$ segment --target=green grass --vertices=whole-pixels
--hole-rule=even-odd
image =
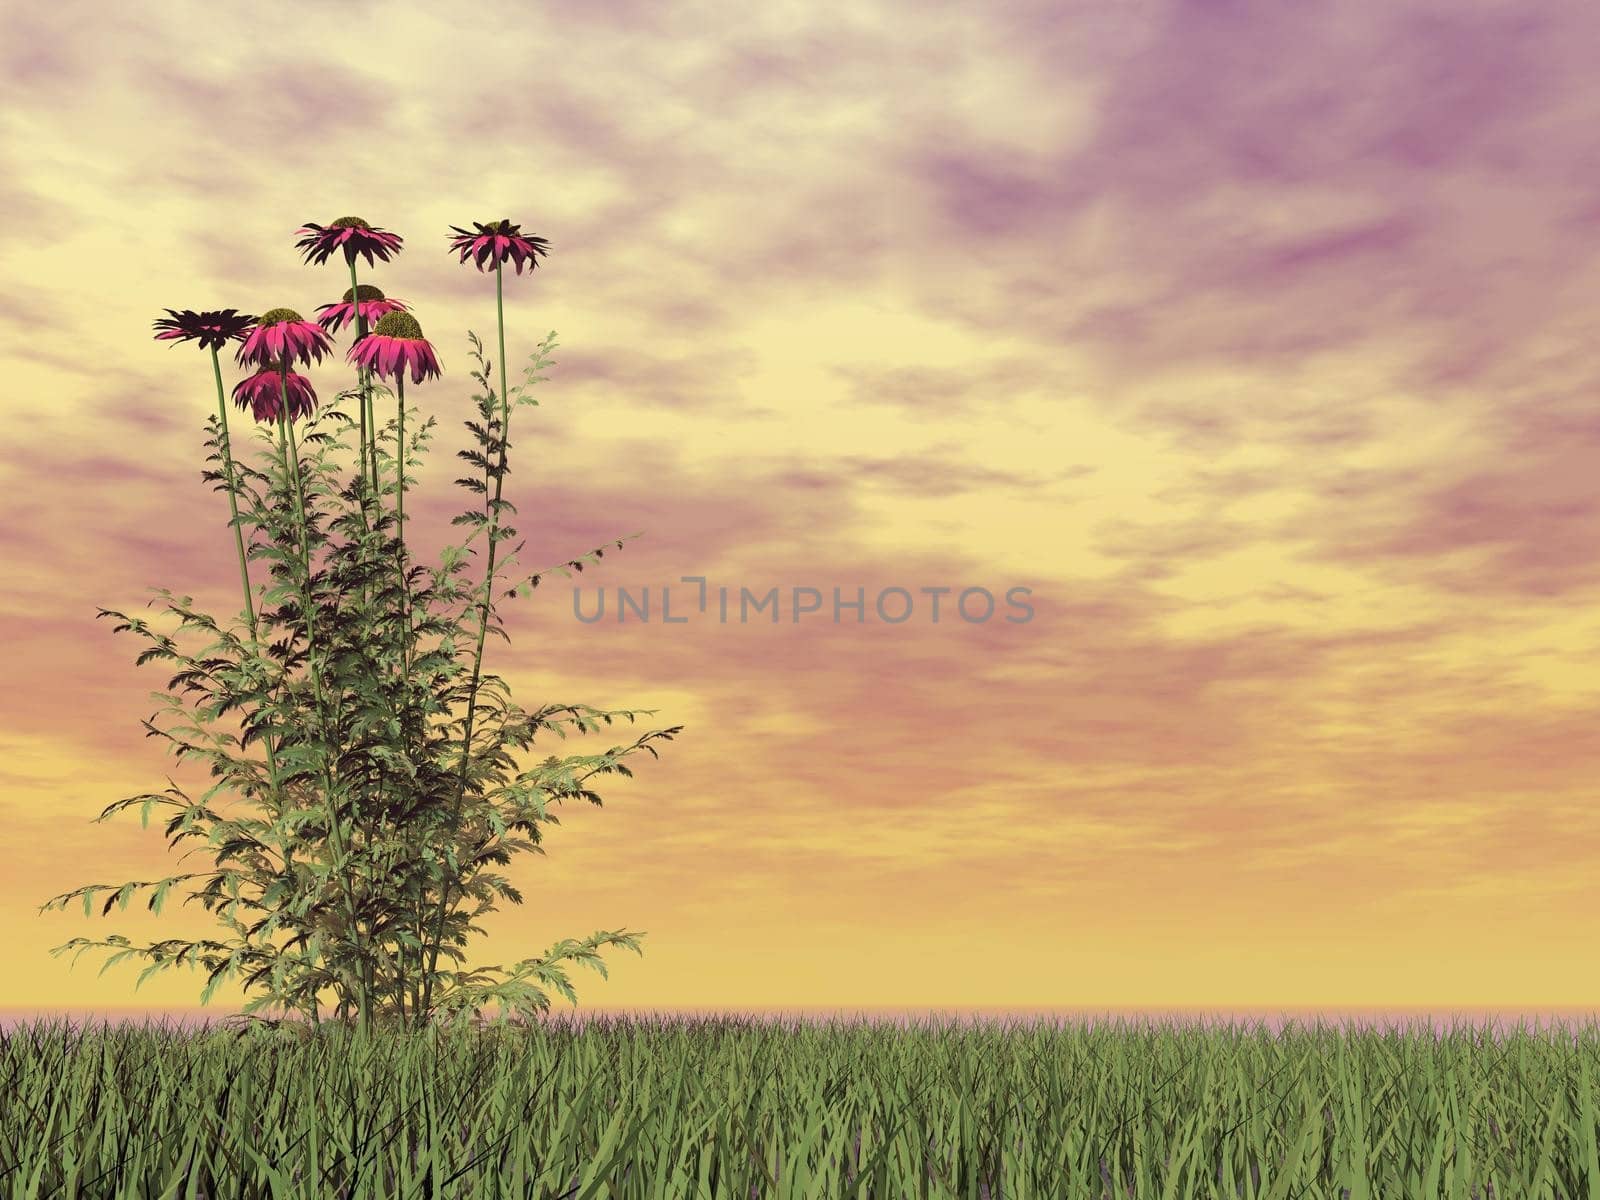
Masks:
[[[652,1200],[675,1198],[877,1198],[1224,1200],[1249,1198],[1577,1200],[1600,1197],[1596,1103],[1600,1029],[1404,1031],[1157,1025],[771,1023],[739,1018],[677,1020],[589,1017],[581,1027],[559,1018],[525,1028],[443,1028],[362,1037],[345,1026],[179,1030],[150,1025],[83,1028],[41,1021],[0,1033],[0,1196],[228,1198],[491,1197]]]

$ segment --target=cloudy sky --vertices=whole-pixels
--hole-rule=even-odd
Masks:
[[[1596,921],[1600,424],[1596,363],[1600,153],[1595,10],[1581,1],[997,0],[990,4],[482,4],[454,19],[420,5],[8,5],[0,19],[0,481],[4,481],[0,842],[0,1006],[191,1005],[204,977],[176,972],[132,991],[139,967],[48,957],[69,937],[206,935],[217,928],[198,906],[100,919],[36,909],[59,891],[191,870],[134,816],[90,823],[114,799],[206,781],[141,729],[167,676],[95,610],[139,611],[158,586],[230,619],[241,607],[225,501],[199,481],[204,420],[216,407],[208,354],[150,336],[163,308],[316,309],[348,286],[341,264],[303,265],[294,229],[354,214],[406,238],[402,254],[362,276],[410,304],[446,371],[408,396],[441,424],[407,503],[417,554],[433,563],[467,497],[452,485],[473,391],[467,331],[494,339],[494,283],[445,250],[450,226],[507,217],[552,243],[537,272],[506,278],[509,359],[519,366],[552,328],[561,348],[514,427],[510,487],[529,571],[643,530],[581,583],[653,594],[652,621],[580,623],[565,579],[502,610],[512,640],[488,651],[519,702],[651,708],[685,733],[563,821],[509,871],[528,901],[487,918],[472,961],[506,963],[598,929],[646,930],[644,957],[611,951],[612,979],[574,975],[584,1005],[1582,1005],[1596,995]],[[738,590],[817,588],[820,613],[738,622]],[[687,576],[731,589],[733,614],[697,613]],[[880,620],[872,599],[897,586],[916,600],[909,620]],[[967,587],[996,596],[990,620],[963,620],[952,606]],[[325,396],[352,379],[337,362],[308,372]],[[664,586],[686,623],[658,619]],[[949,588],[937,623],[922,588]],[[600,752],[600,736],[544,753]],[[1026,622],[1004,594],[1029,588]]]

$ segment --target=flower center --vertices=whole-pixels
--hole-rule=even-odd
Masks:
[[[396,311],[385,314],[378,321],[372,331],[374,335],[413,340],[423,340],[423,335],[419,324],[410,313]]]
[[[287,308],[274,308],[258,317],[258,326],[265,327],[286,322],[302,322],[303,318],[294,310]]]
[[[330,228],[350,228],[371,229],[370,225],[363,219],[356,217],[342,217],[330,223]]]
[[[355,298],[355,293],[359,294],[360,301],[364,302],[385,299],[384,293],[377,286],[367,285],[360,285],[355,289],[347,289],[343,296],[343,303],[351,303]]]

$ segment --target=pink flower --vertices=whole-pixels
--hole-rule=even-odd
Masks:
[[[285,359],[292,365],[297,358],[307,366],[332,349],[331,339],[319,326],[305,321],[295,310],[278,308],[262,314],[255,329],[245,341],[237,356],[240,365],[262,365],[270,359]]]
[[[368,285],[361,285],[356,289],[347,289],[341,301],[319,306],[317,324],[330,333],[337,332],[347,320],[355,326],[358,305],[360,316],[366,319],[371,327],[386,313],[406,310],[406,304],[399,300],[386,298],[379,288]],[[353,296],[352,292],[359,293],[359,301]]]
[[[296,246],[305,250],[305,262],[321,264],[337,249],[342,249],[348,265],[353,266],[358,255],[365,255],[370,266],[375,265],[375,258],[388,262],[391,254],[399,252],[403,239],[398,235],[371,226],[360,218],[343,216],[326,227],[308,223],[296,232],[302,237]]]
[[[314,409],[317,398],[309,380],[291,371],[284,377],[282,360],[263,360],[261,368],[256,374],[239,383],[233,390],[234,399],[242,410],[247,404],[251,406],[256,420],[266,423],[275,423],[280,415],[285,385],[288,396],[290,421],[309,415]]]
[[[426,374],[436,378],[442,373],[434,349],[423,337],[420,326],[414,317],[406,312],[389,312],[381,317],[371,333],[354,343],[347,355],[349,361],[374,371],[383,379],[403,377],[408,366],[411,371],[413,384],[419,384]]]
[[[515,262],[517,273],[521,273],[524,260],[528,262],[530,271],[537,266],[537,256],[549,252],[547,239],[531,235],[520,235],[520,226],[505,220],[486,224],[472,223],[477,232],[472,233],[457,227],[450,227],[456,236],[451,239],[449,249],[460,251],[460,263],[465,263],[469,256],[475,257],[480,271],[492,268],[498,269],[507,258]]]
[[[256,318],[252,315],[237,313],[234,309],[197,312],[190,310],[178,310],[164,309],[170,317],[155,320],[152,327],[160,331],[154,335],[156,340],[198,340],[202,349],[208,348],[223,349],[230,340],[243,341]]]

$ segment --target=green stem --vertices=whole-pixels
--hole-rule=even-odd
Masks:
[[[325,750],[332,730],[329,725],[315,650],[314,611],[311,578],[312,565],[306,522],[306,508],[297,447],[289,418],[289,400],[287,386],[288,367],[286,358],[280,368],[280,444],[283,448],[285,471],[292,483],[303,559],[304,581],[302,600],[308,643],[308,669]],[[321,767],[325,795],[328,801],[329,830],[336,856],[336,871],[346,901],[351,937],[356,944],[366,986],[360,998],[360,1018],[364,1029],[369,1020],[371,964],[366,955],[357,919],[354,892],[348,873],[343,868],[347,855],[337,810],[337,789],[325,759]]]
[[[369,388],[367,374],[364,368],[358,368],[358,386],[362,393],[357,405],[360,409],[360,468],[363,480],[366,478],[368,429],[367,420],[367,397]],[[352,302],[355,308],[355,318],[354,325],[358,341],[368,333],[367,324],[361,309],[355,260],[352,255],[348,261],[350,271]]]
[[[370,389],[370,372],[366,377],[368,384],[368,389],[363,399],[364,420],[368,430],[370,441],[364,452],[370,455],[370,477],[376,497],[380,490],[379,486],[380,474],[377,446],[375,413],[373,406],[374,401]]]
[[[404,380],[405,364],[396,375],[397,414],[396,487],[397,491],[396,506],[398,549],[398,578],[403,618],[403,630],[400,650],[401,664],[401,716],[405,717],[411,657],[411,626],[407,571],[404,504],[407,457],[405,437],[405,399]],[[404,1014],[404,973],[402,968],[398,985],[400,998],[399,1011]],[[404,963],[406,955],[403,947],[400,961]]]
[[[375,430],[369,421],[371,410],[371,375],[367,368],[358,366],[358,406],[360,417],[360,438],[358,456],[360,481],[358,487],[360,499],[363,531],[369,532],[367,485],[370,483],[375,495],[378,485],[376,450],[371,451],[371,472],[369,476],[369,439],[375,439]],[[348,259],[350,274],[352,303],[355,311],[354,327],[357,343],[369,333],[368,323],[362,310],[355,259],[353,253]],[[362,598],[364,607],[370,603],[370,593],[367,584],[362,582]],[[370,772],[366,780],[370,788],[372,781]]]
[[[411,651],[411,630],[409,598],[406,577],[405,517],[404,506],[406,460],[404,370],[403,364],[396,378],[398,419],[397,427],[396,478],[396,510],[398,534],[398,578],[403,616],[403,632],[400,650],[401,662],[401,705],[403,718],[406,705],[405,691],[409,678]],[[397,1012],[403,1019],[405,1008],[405,964],[410,952],[400,946],[396,982]]]
[[[410,641],[409,595],[407,589],[404,499],[406,462],[404,364],[396,379],[398,412],[397,481],[397,520],[399,543],[400,580],[405,632],[401,650],[404,669],[409,673]]]
[[[226,398],[217,348],[212,346],[212,357],[219,407],[219,418],[222,442],[221,446],[228,487],[229,501],[252,647],[258,657],[260,656],[259,626],[253,603],[253,591],[249,580],[248,564],[237,503],[237,483],[231,452],[231,436],[228,425]],[[285,804],[276,761],[274,738],[269,728],[263,735],[270,787],[276,809],[281,817]],[[283,850],[284,871],[292,883],[294,876],[293,837],[286,840]]]
[[[452,815],[452,826],[458,820],[466,789],[474,720],[492,591],[497,547],[496,535],[505,470],[509,428],[509,410],[505,342],[503,290],[503,265],[496,262],[496,289],[501,411],[500,451],[493,506],[490,511],[486,576],[472,678],[469,687],[467,712],[465,718],[459,788]],[[450,897],[450,882],[447,878],[442,889],[432,940],[429,945],[430,961],[426,979],[425,1006],[431,1002],[433,977],[441,947],[442,929]]]
[[[368,402],[370,390],[370,378],[365,368],[358,366],[358,406],[360,422],[358,459],[360,482],[358,493],[361,497],[361,508],[363,527],[368,528],[365,495],[365,486],[368,481]],[[357,342],[368,333],[367,323],[361,308],[355,261],[353,255],[348,261],[350,272],[352,301],[355,311],[354,327]],[[363,601],[369,597],[363,583]]]
[[[236,485],[228,426],[226,401],[217,348],[212,346],[212,356],[219,406],[219,415],[222,438],[222,449],[230,508],[252,645],[259,655],[258,625],[253,603],[253,595],[247,567],[247,558],[237,504]],[[278,788],[276,763],[272,736],[269,731],[264,737],[270,779],[275,793]]]
[[[404,507],[406,452],[404,434],[405,403],[404,394],[404,363],[396,379],[398,420],[397,497],[397,515],[398,533],[403,546],[404,540]]]

